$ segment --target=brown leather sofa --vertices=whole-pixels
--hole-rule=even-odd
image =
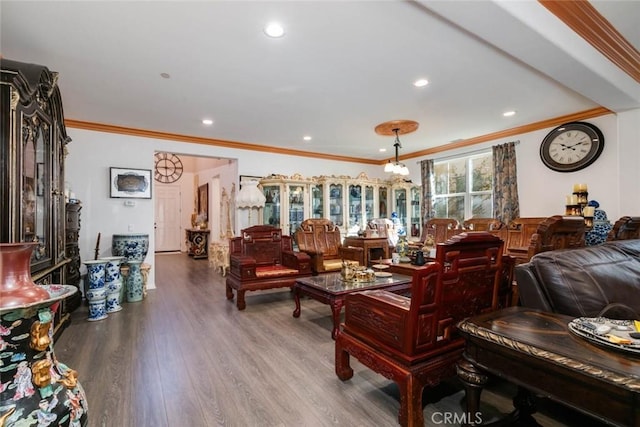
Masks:
[[[640,239],[607,242],[600,245],[581,248],[550,251],[534,255],[529,262],[516,266],[515,271],[522,306],[579,317],[592,317],[603,316],[613,318],[640,319]]]

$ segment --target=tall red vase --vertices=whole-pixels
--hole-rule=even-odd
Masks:
[[[9,427],[28,425],[50,425],[76,427],[86,425],[88,408],[85,394],[77,378],[77,373],[56,359],[53,349],[52,338],[54,315],[52,307],[78,290],[69,285],[36,285],[32,280],[30,270],[31,255],[38,243],[1,243],[0,248],[0,426]]]
[[[31,255],[34,249],[38,246],[38,242],[26,242],[22,243],[6,243],[0,244],[0,308],[7,308],[19,306],[49,299],[50,295],[46,290],[33,283],[31,276],[30,267]]]

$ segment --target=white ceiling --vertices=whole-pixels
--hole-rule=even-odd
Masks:
[[[640,107],[640,84],[605,58],[536,1],[135,1],[0,1],[1,53],[7,59],[42,64],[60,73],[60,85],[67,119],[306,151],[380,160],[393,156],[393,138],[376,135],[374,126],[387,120],[412,119],[421,124],[415,133],[401,136],[403,155],[459,140],[475,137],[602,106],[616,112]],[[640,1],[606,1],[591,2],[636,48],[640,48]],[[274,19],[284,24],[286,33],[282,39],[269,39],[263,34],[262,27]],[[431,83],[423,88],[414,88],[412,81],[426,77]],[[214,119],[214,126],[205,127],[200,120],[206,117]],[[514,118],[501,116],[507,110],[518,111]],[[310,142],[303,141],[304,134],[313,136]]]

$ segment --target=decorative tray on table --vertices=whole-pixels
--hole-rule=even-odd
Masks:
[[[568,324],[569,330],[573,333],[595,344],[633,354],[640,355],[640,321],[610,319],[602,317],[593,318],[581,317],[573,320]]]

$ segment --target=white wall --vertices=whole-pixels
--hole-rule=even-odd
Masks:
[[[68,133],[73,140],[68,147],[69,153],[66,163],[66,181],[83,205],[79,245],[82,259],[92,259],[98,232],[102,234],[100,256],[110,255],[111,234],[126,233],[130,223],[134,232],[150,234],[150,253],[145,261],[154,266],[154,200],[137,199],[134,207],[125,207],[122,199],[109,199],[109,167],[127,167],[153,170],[155,151],[164,151],[193,156],[220,157],[238,160],[237,166],[220,166],[199,172],[199,183],[209,182],[213,177],[220,176],[221,184],[228,192],[233,181],[238,192],[238,175],[266,176],[273,173],[288,175],[299,173],[307,177],[323,175],[343,175],[356,176],[363,171],[371,178],[385,178],[382,166],[314,159],[139,137],[112,134],[69,128]],[[452,155],[517,140],[517,161],[521,216],[549,216],[564,213],[565,196],[571,193],[574,183],[588,183],[589,199],[598,200],[612,222],[624,215],[640,215],[640,192],[636,189],[640,178],[640,109],[617,115],[612,114],[588,120],[599,127],[605,135],[605,148],[599,159],[585,170],[569,173],[559,173],[546,168],[540,160],[539,151],[540,143],[551,128],[493,141],[461,150],[439,153],[432,158]],[[420,183],[420,158],[405,162],[411,171],[410,179]],[[188,219],[193,206],[188,196],[183,195],[183,221],[188,225]],[[185,193],[193,184],[193,175],[187,174],[181,179]],[[155,275],[152,267],[148,287],[155,287]]]
[[[498,140],[491,141],[468,148],[439,153],[430,157],[436,159],[493,146],[516,140],[520,141],[516,148],[519,199],[520,203],[520,217],[542,217],[556,215],[565,213],[565,196],[571,194],[575,183],[588,183],[589,200],[596,200],[600,203],[601,209],[605,210],[610,220],[614,221],[623,215],[640,214],[640,206],[636,205],[635,210],[621,210],[618,189],[620,185],[619,177],[623,172],[621,168],[626,165],[619,164],[618,120],[614,114],[586,120],[600,128],[604,135],[605,143],[604,149],[598,160],[590,166],[582,170],[569,173],[555,172],[545,166],[540,159],[539,150],[542,140],[554,127]],[[626,167],[637,171],[639,160],[637,153]],[[410,167],[420,167],[411,162]],[[426,156],[417,160],[422,160],[431,156]],[[637,138],[633,144],[637,145]],[[635,121],[640,124],[640,120]]]
[[[305,176],[326,175],[348,175],[355,176],[364,171],[371,177],[384,177],[382,167],[344,162],[336,162],[320,159],[304,158],[197,144],[98,132],[72,128],[66,128],[72,141],[68,146],[68,155],[66,159],[65,180],[82,204],[79,244],[81,260],[93,259],[97,235],[101,232],[100,256],[110,256],[112,235],[131,232],[150,234],[150,248],[145,262],[152,265],[147,288],[155,288],[154,252],[155,248],[154,223],[154,199],[112,199],[109,195],[109,167],[118,167],[154,170],[154,152],[163,151],[191,156],[220,157],[239,160],[238,162],[198,171],[198,183],[203,184],[218,176],[222,186],[229,192],[233,181],[238,192],[238,175],[266,176],[273,173],[289,175],[299,173]],[[185,227],[190,226],[190,215],[193,209],[193,196],[190,192],[194,181],[194,175],[186,172],[179,181],[182,192],[182,220]],[[124,206],[124,200],[135,200],[135,207]],[[152,184],[152,198],[156,184],[155,180]]]

